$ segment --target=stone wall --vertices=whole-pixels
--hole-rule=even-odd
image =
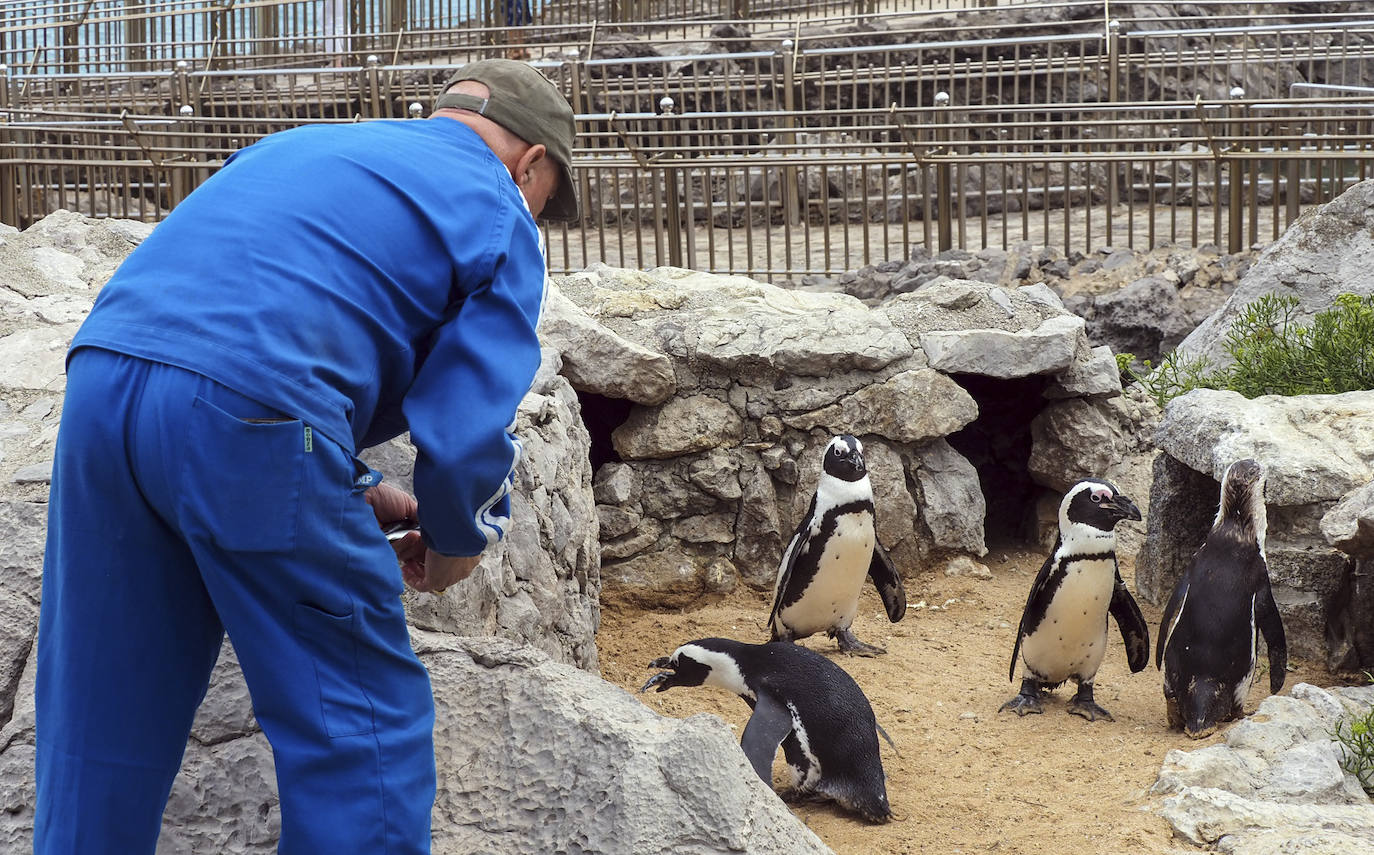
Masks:
[[[746,279],[664,268],[644,273],[596,265],[558,281],[559,294],[551,299],[545,341],[563,354],[565,375],[595,407],[620,415],[601,426],[606,459],[599,461],[593,485],[602,527],[604,600],[641,606],[682,607],[740,584],[770,588],[782,549],[814,491],[821,450],[835,433],[852,433],[862,438],[877,501],[879,537],[906,576],[954,557],[985,554],[985,537],[1013,538],[1035,528],[1037,500],[1087,475],[1120,477],[1141,471],[1114,359],[1108,350],[1089,346],[1081,319],[1066,311],[1055,294],[1043,285],[1018,288],[942,277],[872,307],[846,294],[778,288]],[[1019,481],[1021,517],[989,533],[985,495],[1011,488],[997,472]],[[1009,438],[980,424],[988,412],[1014,405],[1017,448],[1001,449]],[[982,402],[966,390],[990,384]]]

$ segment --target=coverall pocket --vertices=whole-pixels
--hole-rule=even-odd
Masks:
[[[264,552],[287,552],[295,549],[300,511],[305,449],[305,427],[300,420],[279,418],[270,409],[247,402],[260,411],[235,416],[201,396],[194,399],[186,456],[187,464],[182,499],[183,506],[199,519],[216,544],[229,551]]]
[[[305,603],[296,603],[294,618],[294,629],[304,648],[312,656],[319,692],[321,713],[326,733],[331,737],[343,737],[371,733],[374,729],[373,708],[360,680],[353,614],[335,615]]]

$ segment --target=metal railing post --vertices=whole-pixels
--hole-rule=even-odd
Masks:
[[[1243,217],[1244,213],[1243,192],[1247,161],[1241,157],[1231,157],[1228,171],[1228,251],[1232,253],[1240,252],[1243,248]],[[1244,133],[1244,122],[1228,122],[1228,130],[1233,140],[1238,140]],[[1244,104],[1228,103],[1226,112],[1228,119],[1233,118],[1236,111],[1244,112]],[[1241,87],[1235,87],[1229,91],[1232,102],[1237,102],[1246,95]],[[1244,152],[1244,146],[1233,147],[1234,151]]]
[[[192,167],[186,166],[177,167],[177,162],[191,163],[194,159],[190,153],[191,146],[190,122],[178,122],[177,126],[181,133],[176,138],[178,146],[184,151],[163,159],[163,164],[167,165],[169,194],[169,209],[174,208],[194,189]],[[178,112],[183,119],[189,120],[194,114],[194,108],[189,104],[183,103]]]
[[[125,23],[125,45],[130,68],[136,71],[147,70],[147,19],[144,15],[146,0],[126,0],[124,7],[125,13],[129,16]]]
[[[407,22],[408,4],[407,0],[384,0],[384,13],[388,28],[391,33],[398,33],[406,28]]]
[[[664,160],[670,163],[662,168],[665,185],[666,232],[669,266],[682,267],[683,254],[682,249],[682,207],[678,182],[678,169],[675,164],[678,158],[676,150],[668,154],[667,149],[670,141],[666,130],[673,114],[674,102],[671,97],[665,95],[660,101],[661,115],[670,118],[660,120],[660,147],[665,151]],[[675,137],[672,141],[675,149]]]
[[[788,146],[796,144],[796,134],[789,131],[796,127],[795,111],[797,107],[795,73],[796,45],[790,38],[782,41],[780,50],[777,55],[783,63],[783,91],[784,109],[787,113],[783,123],[784,131],[776,138],[780,146]],[[800,199],[797,166],[787,165],[782,167],[780,178],[781,201],[786,224],[793,225],[801,222]]]
[[[1113,20],[1108,23],[1107,33],[1108,75],[1108,99],[1111,104],[1120,103],[1121,62],[1120,51],[1120,21]],[[1107,240],[1110,245],[1111,237],[1112,216],[1120,197],[1120,173],[1117,162],[1111,159],[1106,165],[1107,185],[1106,211],[1108,235]]]
[[[936,141],[942,144],[936,150],[947,156],[936,160],[935,166],[936,176],[937,236],[939,251],[945,251],[953,248],[953,202],[952,167],[947,157],[951,152],[950,143],[951,137],[949,125],[950,107],[950,94],[942,91],[935,94]]]
[[[0,113],[0,222],[18,227],[18,198],[22,190],[19,184],[14,154],[11,149],[15,139],[9,128],[10,118],[8,112]],[[0,64],[0,108],[7,109],[10,105],[10,83],[9,68],[7,64]]]
[[[367,113],[370,118],[383,118],[382,107],[382,90],[380,58],[376,54],[371,54],[366,57],[366,65],[364,75],[366,90],[364,94],[364,101],[366,105]]]
[[[277,5],[261,7],[254,7],[252,11],[254,18],[254,30],[257,41],[253,53],[272,55],[277,48],[275,43],[279,35],[279,23],[278,14],[280,10]]]
[[[185,60],[179,60],[174,63],[173,82],[173,90],[177,103],[193,110],[198,108],[198,94],[190,83],[190,63]]]

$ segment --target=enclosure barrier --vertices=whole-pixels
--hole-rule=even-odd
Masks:
[[[779,280],[838,273],[927,251],[1005,249],[1023,242],[1087,254],[1103,247],[1216,244],[1228,252],[1273,239],[1307,207],[1327,201],[1369,174],[1374,152],[1370,103],[1350,98],[1251,101],[1238,92],[1233,100],[1168,104],[968,106],[937,96],[932,107],[856,110],[841,127],[832,116],[805,110],[683,113],[667,98],[656,113],[578,113],[573,169],[583,210],[581,222],[548,230],[552,270],[565,274],[597,261],[636,269],[668,265]],[[91,215],[158,220],[237,149],[271,132],[303,123],[298,118],[214,117],[187,110],[177,116],[48,114],[20,119],[0,108],[12,121],[0,125],[0,218],[23,226],[59,206]]]

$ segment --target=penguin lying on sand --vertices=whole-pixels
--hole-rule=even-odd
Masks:
[[[711,685],[737,694],[754,710],[741,738],[741,747],[760,778],[771,787],[773,760],[780,743],[792,777],[795,797],[827,797],[877,823],[891,819],[877,737],[878,727],[869,702],[857,684],[843,669],[818,653],[801,646],[784,643],[750,644],[722,638],[707,638],[683,644],[669,656],[653,660],[648,667],[672,670],[652,676],[639,691],[656,687],[659,693],[675,686]]]
[[[791,641],[824,631],[836,640],[842,652],[872,656],[886,651],[858,640],[849,629],[858,611],[858,599],[866,577],[872,579],[892,623],[901,620],[906,611],[906,597],[902,579],[876,536],[873,494],[859,440],[849,434],[833,437],[826,449],[816,490],[807,512],[784,551],[778,572],[769,624],[772,641]]]
[[[1163,688],[1169,725],[1196,740],[1214,732],[1219,722],[1243,716],[1243,703],[1255,677],[1257,658],[1256,641],[1261,632],[1268,648],[1270,692],[1275,695],[1284,686],[1287,662],[1286,637],[1271,588],[1264,548],[1266,524],[1263,469],[1256,461],[1247,459],[1231,463],[1223,477],[1218,511],[1213,527],[1174,590],[1162,617],[1155,662],[1164,672]]]
[[[1148,664],[1149,634],[1142,614],[1120,576],[1115,553],[1115,525],[1122,519],[1141,520],[1138,507],[1111,482],[1090,478],[1073,486],[1062,499],[1059,514],[1060,533],[1054,549],[1035,579],[1020,621],[1008,679],[1014,679],[1018,652],[1024,664],[1023,679],[1019,694],[999,708],[1023,715],[1043,712],[1040,697],[1071,677],[1078,683],[1077,691],[1067,710],[1091,721],[1113,717],[1093,700],[1093,679],[1103,659],[1107,643],[1107,613],[1116,620],[1124,642],[1131,672],[1138,672]]]

